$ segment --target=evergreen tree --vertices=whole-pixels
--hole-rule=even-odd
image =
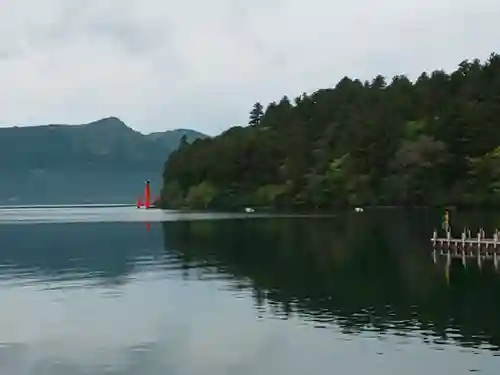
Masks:
[[[250,116],[249,125],[258,125],[260,122],[263,115],[263,107],[261,103],[260,102],[256,102],[253,107],[253,108],[250,113]]]

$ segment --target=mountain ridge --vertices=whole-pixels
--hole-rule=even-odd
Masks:
[[[0,204],[38,204],[133,203],[142,192],[144,180],[151,180],[153,194],[160,185],[162,167],[169,156],[180,144],[181,137],[185,135],[188,143],[207,136],[199,132],[188,129],[179,130],[175,129],[152,134],[144,134],[128,126],[117,117],[108,117],[83,124],[56,124],[4,127],[0,128]]]
[[[60,123],[36,124],[33,125],[29,124],[17,125],[5,126],[0,126],[0,132],[4,129],[23,129],[44,128],[48,127],[57,128],[67,128],[86,127],[95,125],[99,124],[100,126],[109,124],[113,122],[118,123],[131,130],[144,136],[149,136],[155,134],[162,134],[170,132],[184,132],[196,134],[200,135],[202,137],[208,137],[208,135],[193,129],[187,128],[178,128],[168,129],[163,131],[145,132],[136,129],[128,125],[122,120],[118,117],[114,116],[107,116],[90,122],[82,123],[70,123],[66,124]]]
[[[168,157],[178,146],[182,137],[186,136],[187,142],[192,142],[196,139],[208,137],[204,134],[190,129],[175,129],[145,134],[130,127],[117,117],[111,116],[83,124],[52,124],[6,127],[0,128],[0,169],[31,169],[35,168],[52,169],[59,169],[63,166],[78,168],[83,166],[87,167],[112,170],[118,167],[138,168],[139,166],[161,171],[161,167]]]

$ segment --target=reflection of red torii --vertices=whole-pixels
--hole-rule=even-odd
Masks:
[[[141,208],[144,205],[146,209],[150,208],[151,204],[150,189],[150,182],[151,181],[147,180],[145,185],[144,200],[144,204],[141,197],[138,198],[137,203],[137,208]],[[159,199],[156,196],[153,202],[155,202]]]

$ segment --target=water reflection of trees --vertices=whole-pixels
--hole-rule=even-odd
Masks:
[[[260,310],[269,307],[278,315],[284,317],[294,315],[323,324],[334,323],[350,333],[359,333],[367,330],[407,332],[418,330],[437,340],[454,340],[463,345],[477,346],[485,343],[496,349],[500,344],[500,324],[497,318],[500,312],[500,298],[497,292],[500,280],[495,272],[487,267],[481,270],[470,267],[465,271],[459,263],[452,263],[450,281],[446,279],[444,269],[433,264],[431,256],[425,220],[419,223],[417,218],[391,214],[384,216],[357,215],[335,219],[293,219],[238,221],[211,221],[164,223],[165,248],[177,253],[186,272],[191,268],[205,267],[205,272],[231,276],[234,288],[251,287],[256,306]]]

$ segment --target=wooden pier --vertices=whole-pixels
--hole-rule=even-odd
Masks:
[[[480,267],[483,260],[493,260],[494,268],[498,269],[500,261],[500,231],[496,230],[490,238],[487,238],[483,229],[479,230],[475,238],[472,238],[470,230],[464,229],[460,238],[452,237],[451,231],[447,232],[445,237],[438,237],[438,233],[435,229],[431,240],[433,244],[433,255],[434,263],[437,263],[437,256],[446,257],[448,265],[452,259],[461,259],[464,267],[468,259],[475,258]]]
[[[451,247],[456,248],[474,248],[483,250],[500,251],[500,232],[496,229],[491,238],[487,238],[483,229],[479,230],[476,237],[471,237],[470,230],[465,229],[461,234],[461,238],[452,237],[451,230],[447,232],[445,237],[438,237],[438,232],[434,230],[431,240],[434,247],[449,248]]]

